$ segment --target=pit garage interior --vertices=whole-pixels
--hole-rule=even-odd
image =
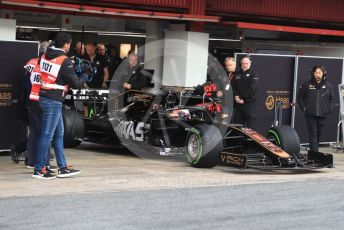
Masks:
[[[1,49],[7,51],[0,54],[0,60],[4,60],[0,69],[5,72],[14,73],[7,67],[16,68],[15,76],[2,74],[0,78],[0,92],[4,97],[0,97],[0,138],[0,199],[12,198],[25,199],[31,197],[65,196],[72,193],[92,199],[94,194],[107,193],[125,194],[176,189],[189,189],[190,193],[198,197],[207,199],[207,192],[224,195],[221,191],[211,189],[221,187],[228,193],[233,187],[238,191],[244,186],[284,183],[289,186],[298,185],[307,181],[344,180],[344,156],[341,150],[333,147],[339,146],[337,128],[342,117],[340,110],[341,99],[338,90],[338,85],[343,83],[344,63],[344,17],[342,13],[344,3],[336,0],[328,0],[323,11],[324,1],[318,0],[312,2],[312,9],[306,0],[299,1],[267,0],[260,1],[244,0],[102,0],[94,1],[80,0],[42,1],[20,0],[0,0],[0,39]],[[141,63],[146,68],[155,70],[153,80],[156,86],[152,91],[154,94],[165,81],[174,86],[180,81],[171,80],[173,74],[166,73],[164,55],[164,47],[160,41],[170,36],[194,42],[204,49],[222,65],[227,56],[235,57],[237,61],[243,56],[249,54],[253,62],[252,66],[261,76],[259,96],[259,132],[264,133],[273,122],[274,107],[277,100],[282,103],[283,123],[295,127],[303,143],[307,143],[307,132],[303,115],[296,104],[296,92],[300,84],[309,77],[310,67],[319,63],[326,66],[335,89],[336,97],[335,110],[327,120],[322,141],[324,152],[334,153],[335,168],[322,170],[317,172],[302,171],[293,173],[283,171],[277,172],[246,171],[218,166],[213,169],[197,169],[189,167],[184,159],[141,159],[122,147],[84,143],[73,149],[65,149],[65,154],[71,163],[84,172],[80,176],[69,180],[56,180],[49,184],[33,181],[30,177],[31,171],[25,168],[21,160],[18,165],[12,162],[8,149],[15,139],[18,143],[26,138],[26,125],[22,123],[16,104],[19,100],[16,85],[20,83],[22,68],[30,54],[37,55],[38,41],[52,40],[60,30],[72,34],[73,41],[102,43],[115,46],[121,58],[125,59],[131,49],[138,52]],[[190,60],[199,59],[196,63],[192,61],[179,70],[186,75],[190,73],[205,73],[204,78],[194,79],[187,87],[191,87],[202,83],[206,76],[208,54],[196,55],[189,53],[183,53]],[[165,228],[163,218],[167,218],[171,223],[179,214],[172,214],[168,217],[159,213],[160,219],[148,220],[143,216],[132,221],[134,227],[143,223],[143,229]],[[122,229],[124,221],[119,221],[110,228],[105,221],[96,226],[82,222],[71,226],[77,229],[89,229],[101,227],[108,229]],[[176,201],[176,205],[170,204],[161,205],[166,213],[170,209],[183,210],[183,201],[165,194],[157,196]],[[134,199],[133,204],[141,206],[137,210],[144,212],[143,205],[149,207],[146,215],[155,215],[154,204],[149,197],[145,203]],[[330,183],[319,190],[324,193],[332,191],[334,185]],[[205,229],[217,226],[196,218]],[[7,223],[2,223],[0,217],[0,227],[8,227],[15,220],[6,217]],[[25,222],[30,219],[26,217],[18,221],[19,228],[25,228]],[[210,190],[195,194],[190,189],[205,188]],[[314,214],[310,226],[316,228],[318,223]],[[199,213],[194,199],[189,206]],[[87,204],[73,200],[81,207],[90,208]],[[292,214],[287,217],[288,221],[297,218],[297,214]],[[113,218],[109,214],[105,213],[101,219]],[[239,224],[238,218],[226,223]],[[129,214],[123,213],[124,220],[130,219]],[[259,220],[251,218],[252,223],[260,224]],[[27,49],[18,59],[21,49]],[[61,208],[63,203],[51,203]],[[179,53],[189,47],[180,47]],[[14,65],[8,63],[21,59]],[[242,226],[246,228],[252,226],[247,223]],[[191,228],[196,228],[197,224],[190,224]],[[11,98],[5,97],[11,91]],[[297,205],[297,201],[293,200],[292,205]],[[312,206],[307,206],[306,210],[311,210]],[[246,199],[243,204],[250,205]],[[125,210],[133,208],[130,204]],[[220,216],[219,211],[211,209]],[[46,223],[48,227],[54,223]],[[232,186],[227,191],[226,186]]]
[[[259,107],[261,107],[259,116],[262,120],[258,128],[259,132],[266,132],[266,127],[271,125],[273,118],[273,107],[266,106],[273,97],[273,103],[279,101],[283,102],[284,123],[294,127],[296,122],[301,121],[300,125],[296,126],[303,142],[307,141],[307,137],[302,114],[296,104],[296,93],[300,84],[307,77],[305,73],[316,63],[325,62],[329,66],[331,77],[330,82],[336,86],[342,82],[343,63],[342,58],[344,50],[340,19],[336,15],[339,3],[335,1],[326,14],[317,14],[319,10],[316,6],[312,12],[305,12],[301,10],[305,3],[296,1],[289,6],[287,15],[278,15],[277,11],[288,6],[267,1],[263,3],[245,2],[241,4],[250,6],[247,9],[234,1],[173,1],[164,3],[159,1],[98,1],[94,3],[87,1],[26,1],[1,1],[2,29],[5,40],[32,41],[47,41],[52,40],[58,31],[65,31],[72,34],[74,44],[79,41],[84,43],[90,41],[96,43],[102,43],[115,46],[121,58],[125,58],[130,50],[134,50],[139,53],[140,59],[145,68],[154,69],[153,82],[157,83],[155,88],[156,92],[164,81],[172,85],[177,85],[172,81],[176,76],[163,75],[169,73],[167,64],[164,73],[164,49],[158,41],[175,35],[180,39],[198,41],[198,45],[205,48],[222,65],[225,58],[229,56],[245,55],[250,54],[253,60],[253,68],[258,68],[259,74],[263,76],[261,85],[265,87],[260,90]],[[339,97],[336,97],[336,110],[331,116],[331,124],[325,125],[330,130],[336,129],[339,119]],[[196,75],[207,70],[196,66],[189,61],[182,74],[178,76],[191,74]],[[208,37],[202,42],[200,37],[186,38],[187,33],[204,34]],[[327,143],[336,141],[337,133],[326,136],[322,141]],[[190,88],[205,81],[201,78],[193,82],[188,83]],[[208,57],[202,59],[198,55],[199,63],[204,63]],[[195,58],[191,55],[185,54],[188,61]],[[180,47],[177,52],[182,52],[189,47]],[[281,65],[284,71],[280,72]],[[271,69],[264,67],[270,65]],[[259,13],[254,13],[257,8]]]

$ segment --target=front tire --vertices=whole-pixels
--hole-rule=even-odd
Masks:
[[[275,144],[286,152],[292,154],[296,154],[300,153],[300,140],[298,135],[294,128],[284,125],[283,126],[279,126],[270,128],[268,131],[267,137],[269,140],[273,140]]]
[[[186,157],[191,166],[199,168],[211,168],[217,165],[220,151],[223,149],[223,145],[222,136],[218,128],[211,125],[204,124],[200,125],[197,125],[189,131],[186,140],[185,151]]]

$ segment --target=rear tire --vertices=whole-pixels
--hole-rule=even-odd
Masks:
[[[64,109],[63,112],[64,133],[64,147],[67,148],[72,148],[76,147],[80,145],[81,141],[75,138],[83,138],[85,133],[85,127],[84,120],[81,115],[74,110],[70,110]]]
[[[211,125],[204,124],[200,125],[197,125],[189,131],[186,139],[185,152],[186,157],[191,166],[199,168],[211,168],[217,165],[220,151],[223,149],[223,143],[222,136],[218,128]]]
[[[286,152],[292,154],[296,154],[300,153],[300,140],[298,135],[294,128],[284,125],[283,126],[279,126],[270,128],[268,131],[267,138],[270,139],[274,140],[275,144],[281,148]]]

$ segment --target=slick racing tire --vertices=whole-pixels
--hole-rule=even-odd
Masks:
[[[186,139],[185,152],[186,157],[191,166],[199,168],[211,168],[217,165],[220,151],[223,149],[223,143],[222,136],[218,128],[214,126],[205,124],[200,124],[202,125],[197,125],[190,129]]]
[[[76,147],[80,145],[81,141],[75,138],[83,138],[85,133],[85,126],[84,121],[81,115],[74,110],[70,110],[64,109],[63,112],[64,133],[64,147],[67,148],[72,148]]]
[[[286,152],[292,154],[296,154],[300,153],[300,140],[298,135],[294,128],[284,125],[282,126],[273,127],[268,130],[267,137],[269,140],[273,140],[274,143]]]

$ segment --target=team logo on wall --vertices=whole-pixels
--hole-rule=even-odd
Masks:
[[[265,103],[265,105],[268,110],[273,110],[277,102],[281,103],[282,109],[286,109],[290,108],[290,91],[267,91],[267,95],[268,93]]]
[[[265,102],[266,107],[268,110],[272,110],[274,107],[275,102],[275,98],[271,95],[269,95],[266,100],[266,104]]]

